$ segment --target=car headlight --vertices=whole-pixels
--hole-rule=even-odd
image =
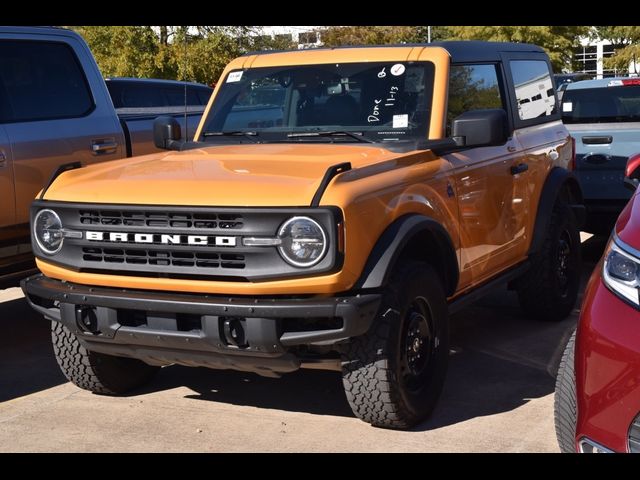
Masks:
[[[35,217],[33,227],[33,234],[40,249],[47,254],[52,255],[60,251],[62,247],[64,236],[62,223],[58,215],[53,210],[45,209],[38,212]]]
[[[308,217],[304,217],[300,216],[291,218],[282,224],[278,231],[278,237],[281,241],[278,249],[282,257],[290,264],[297,267],[310,267],[318,263],[326,253],[328,245],[326,233],[318,222]]]
[[[640,286],[640,259],[626,251],[613,240],[612,240],[605,252],[603,270],[603,281],[613,292],[622,298],[629,301],[635,305],[640,307],[640,300],[638,290]]]

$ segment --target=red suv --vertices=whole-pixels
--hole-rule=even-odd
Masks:
[[[619,217],[603,256],[592,274],[586,289],[577,329],[568,343],[561,362],[556,383],[554,410],[556,434],[562,452],[640,452],[640,192],[637,188],[640,176],[640,154],[630,158],[627,165],[625,183],[632,185],[635,192]]]

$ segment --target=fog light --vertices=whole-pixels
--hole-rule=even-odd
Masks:
[[[585,437],[583,437],[579,442],[579,449],[580,453],[614,453],[613,451]]]

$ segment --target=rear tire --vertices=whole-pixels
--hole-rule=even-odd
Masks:
[[[544,243],[540,252],[531,256],[531,267],[516,283],[516,287],[520,304],[526,315],[532,318],[550,321],[559,321],[567,317],[574,308],[579,290],[581,257],[580,246],[580,235],[575,218],[568,204],[563,201],[559,200],[555,204],[549,226]]]
[[[65,377],[78,387],[98,394],[115,395],[125,393],[146,383],[152,378],[159,369],[136,359],[112,356],[88,350],[81,345],[76,336],[66,327],[58,322],[52,322],[52,339],[55,357]]]
[[[394,273],[384,293],[378,314],[368,332],[352,340],[343,354],[343,383],[348,401],[355,415],[372,426],[400,429],[409,428],[422,421],[429,415],[435,406],[442,389],[447,367],[449,350],[449,336],[447,303],[440,279],[432,267],[423,262],[402,263]]]
[[[577,410],[575,376],[574,363],[575,340],[576,332],[574,331],[566,347],[561,360],[556,381],[554,400],[554,419],[556,435],[559,446],[562,453],[576,453],[575,441],[577,418]]]

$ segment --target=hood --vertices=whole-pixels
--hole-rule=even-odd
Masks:
[[[617,219],[615,227],[615,231],[619,238],[628,245],[640,251],[640,196],[639,194],[640,190],[637,189]]]
[[[328,166],[349,161],[354,169],[371,164],[404,156],[381,148],[357,144],[344,145],[328,144],[244,144],[217,146],[181,152],[167,152],[97,164],[63,173],[46,192],[45,199],[69,202],[161,205],[226,206],[302,206],[309,205]]]

